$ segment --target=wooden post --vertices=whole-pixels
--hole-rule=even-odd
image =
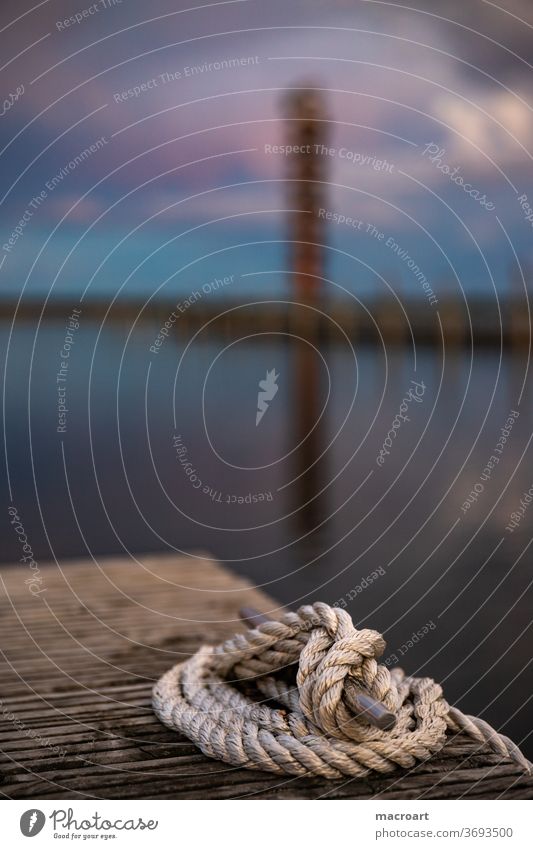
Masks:
[[[321,285],[319,278],[323,273],[324,218],[320,217],[319,210],[324,207],[325,189],[325,179],[327,172],[327,121],[323,98],[320,92],[310,87],[291,92],[286,101],[287,133],[286,143],[295,149],[288,156],[288,193],[289,209],[295,210],[289,213],[289,226],[291,245],[292,288],[297,301],[313,305],[320,301]],[[310,311],[296,310],[304,315]]]
[[[320,476],[317,461],[322,440],[316,423],[320,413],[320,395],[321,369],[317,352],[320,342],[321,329],[324,325],[319,310],[322,303],[323,251],[325,219],[318,214],[325,205],[327,166],[328,157],[325,148],[327,141],[327,124],[325,107],[321,93],[310,87],[303,87],[290,93],[286,101],[285,111],[287,122],[286,142],[293,150],[287,157],[288,173],[288,196],[291,269],[289,283],[294,302],[289,317],[289,331],[300,338],[294,340],[293,349],[294,443],[300,446],[295,455],[296,476],[295,499],[301,531],[313,532],[320,520],[320,513],[317,495],[320,487]]]

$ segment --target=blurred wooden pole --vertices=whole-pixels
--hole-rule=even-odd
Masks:
[[[320,315],[323,298],[323,276],[324,270],[323,245],[325,241],[325,218],[318,213],[325,207],[328,156],[326,150],[328,140],[326,110],[321,92],[309,87],[289,92],[284,109],[287,119],[286,144],[294,149],[287,158],[290,258],[289,284],[293,302],[289,323],[289,331],[300,338],[293,339],[294,433],[295,444],[300,446],[296,452],[296,473],[295,498],[301,530],[305,533],[313,532],[320,520],[320,514],[317,493],[320,488],[320,476],[316,463],[322,442],[317,422],[320,412],[321,359],[318,352],[321,342],[321,327],[326,326]]]
[[[286,143],[295,149],[287,157],[288,177],[289,226],[291,245],[292,288],[297,302],[314,305],[321,300],[321,283],[319,279],[323,272],[324,218],[319,215],[319,210],[325,206],[325,183],[328,155],[324,152],[328,141],[326,109],[321,93],[311,87],[290,92],[286,100],[285,111],[287,122]],[[312,312],[307,310],[296,310],[297,315]]]

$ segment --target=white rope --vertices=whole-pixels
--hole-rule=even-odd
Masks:
[[[186,735],[208,756],[233,765],[298,776],[317,775],[332,779],[390,772],[399,767],[408,768],[440,751],[451,733],[463,732],[481,745],[515,762],[530,775],[533,766],[507,737],[499,734],[483,720],[465,715],[445,702],[441,687],[429,678],[406,677],[399,667],[391,670],[378,662],[386,643],[377,631],[355,629],[348,612],[319,602],[284,615],[280,621],[269,621],[244,634],[239,634],[219,645],[202,647],[193,657],[169,670],[153,688],[153,709],[163,724]],[[381,731],[350,711],[344,698],[344,684],[348,676],[362,693],[380,701],[397,716],[392,729]],[[297,662],[296,686],[288,674]],[[269,707],[265,702],[273,700],[284,708]],[[254,686],[251,695],[242,690]]]

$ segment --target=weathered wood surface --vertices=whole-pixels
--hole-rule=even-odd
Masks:
[[[164,728],[150,711],[150,691],[156,678],[179,658],[194,652],[202,642],[219,641],[244,626],[238,621],[238,609],[245,604],[276,615],[276,603],[209,559],[151,555],[138,558],[139,562],[118,558],[41,568],[43,594],[33,597],[25,583],[28,570],[20,564],[0,570],[0,647],[2,651],[0,705],[0,792],[4,798],[191,798],[372,798],[376,799],[477,798],[533,798],[533,778],[522,776],[515,766],[478,751],[461,737],[452,742],[445,756],[387,778],[333,782],[287,778],[230,767],[205,758],[189,741]]]

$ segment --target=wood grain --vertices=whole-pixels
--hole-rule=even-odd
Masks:
[[[206,758],[186,739],[164,728],[151,712],[150,695],[153,682],[178,659],[189,656],[204,642],[217,642],[244,628],[237,613],[245,604],[275,617],[281,611],[274,601],[205,556],[144,555],[134,559],[118,558],[41,566],[43,594],[33,597],[25,583],[27,569],[21,564],[0,569],[0,638],[1,660],[0,723],[0,793],[6,798],[171,798],[196,799],[271,798],[368,798],[381,799],[470,798],[533,798],[533,778],[523,776],[514,765],[500,762],[497,756],[478,752],[475,746],[460,736],[450,743],[445,755],[390,777],[330,782],[317,779],[281,779],[273,775],[232,768]]]

